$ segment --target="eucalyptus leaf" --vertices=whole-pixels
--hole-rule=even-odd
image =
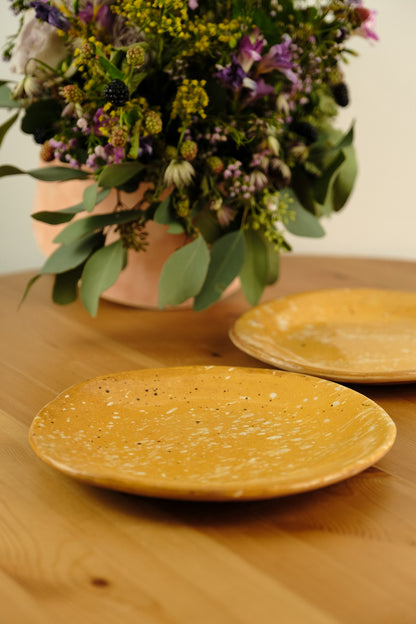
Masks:
[[[340,169],[334,181],[332,189],[332,197],[333,209],[337,211],[341,210],[346,203],[353,189],[358,172],[358,165],[354,148],[355,147],[351,146],[344,149],[345,160]]]
[[[4,177],[14,175],[18,175],[25,174],[26,172],[12,165],[1,165],[0,168],[0,177]]]
[[[107,188],[117,187],[121,186],[140,172],[143,167],[141,163],[135,161],[133,162],[128,162],[106,165],[100,174],[98,180],[98,184],[100,187]]]
[[[18,307],[20,308],[20,307],[24,302],[33,286],[38,280],[41,276],[40,272],[39,274],[37,274],[29,280],[24,291]]]
[[[39,274],[48,274],[63,273],[72,269],[78,266],[86,260],[91,253],[104,245],[105,237],[100,233],[84,237],[82,240],[77,240],[70,244],[66,245],[62,245],[55,250],[47,259],[41,269]]]
[[[225,235],[213,244],[211,250],[211,259],[207,276],[202,289],[195,298],[194,303],[194,309],[199,311],[205,309],[217,300],[234,278],[238,276],[243,266],[245,253],[245,246],[244,235],[242,231],[238,230]]]
[[[83,193],[83,203],[84,207],[87,212],[92,212],[97,202],[98,187],[98,183],[95,183],[86,187]]]
[[[9,129],[13,126],[16,121],[18,117],[19,113],[16,113],[4,123],[0,126],[0,145],[1,145]]]
[[[9,87],[4,83],[0,85],[0,108],[21,108],[22,106],[21,104],[11,98],[11,91]]]
[[[276,251],[273,245],[269,240],[265,240],[265,245],[267,253],[267,266],[268,270],[266,280],[266,285],[270,285],[275,283],[279,279],[280,267],[280,255]]]
[[[159,281],[159,297],[158,304],[161,309],[168,305],[177,305],[196,295],[200,290],[207,274],[209,262],[209,250],[201,235],[193,241],[177,250],[169,256],[163,267]]]
[[[325,232],[317,217],[305,210],[297,198],[294,192],[290,189],[285,189],[282,193],[282,199],[287,202],[290,212],[293,213],[294,219],[287,218],[284,223],[287,230],[294,235],[306,237],[317,238],[324,236]]]
[[[66,223],[72,220],[74,214],[66,212],[66,213],[59,211],[41,211],[32,214],[31,217],[36,220],[45,223],[52,225],[56,225]]]
[[[114,284],[125,265],[127,253],[120,239],[109,245],[103,247],[94,253],[87,261],[83,270],[81,280],[80,294],[83,305],[89,311],[91,315],[95,317],[97,313],[99,300],[102,293]]]
[[[325,170],[322,175],[315,181],[313,185],[314,197],[318,203],[324,206],[328,195],[330,194],[330,189],[336,176],[338,175],[339,169],[344,162],[346,157],[342,149],[335,157]]]
[[[71,213],[72,215],[76,214],[80,212],[86,211],[84,201],[83,201],[73,206],[63,209],[59,212],[66,213]],[[95,205],[97,205],[102,202],[106,198],[107,198],[111,191],[111,189],[101,189],[97,194],[96,198]]]
[[[170,224],[176,222],[175,216],[172,214],[171,205],[171,196],[169,195],[166,199],[160,202],[155,211],[153,218],[154,221],[159,224],[166,224],[164,225]]]
[[[38,180],[49,182],[54,181],[83,180],[87,179],[91,176],[89,173],[79,169],[74,169],[69,167],[59,166],[49,166],[30,170],[21,173],[25,173]]]
[[[268,251],[266,246],[264,237],[259,230],[254,230],[248,229],[244,231],[245,244],[246,248],[244,263],[240,275],[240,279],[243,292],[248,302],[252,305],[257,304],[268,282],[269,271],[268,262]]]
[[[110,225],[117,225],[133,221],[142,216],[142,210],[129,210],[107,213],[99,215],[93,215],[77,220],[70,224],[55,237],[54,242],[66,245],[71,244],[93,231],[100,230]]]
[[[77,299],[78,291],[78,284],[83,270],[84,264],[82,264],[70,270],[63,273],[56,274],[52,293],[52,297],[54,302],[60,305],[66,305],[71,303]]]
[[[185,231],[183,226],[178,222],[175,222],[170,225],[167,230],[169,234],[180,234],[184,232]]]

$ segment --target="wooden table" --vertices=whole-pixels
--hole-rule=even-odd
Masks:
[[[28,445],[28,428],[37,411],[63,389],[86,378],[121,370],[188,364],[215,364],[265,366],[234,348],[227,335],[234,320],[248,307],[239,293],[206,311],[142,311],[102,302],[98,317],[93,321],[78,303],[62,309],[50,302],[50,278],[39,281],[20,310],[16,309],[28,277],[27,273],[0,277],[1,350],[0,449],[1,470],[0,555],[0,622],[4,624],[37,623],[128,624],[298,624],[330,623],[367,624],[414,624],[416,620],[416,385],[378,386],[354,386],[384,407],[395,421],[399,432],[393,449],[374,467],[353,478],[327,488],[282,499],[241,503],[191,503],[142,498],[82,485],[47,466],[36,457]],[[283,259],[281,281],[265,293],[264,299],[300,291],[326,287],[362,286],[416,290],[416,262],[289,256]]]

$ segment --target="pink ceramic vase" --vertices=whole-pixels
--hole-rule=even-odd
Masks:
[[[147,250],[140,252],[129,250],[127,266],[121,273],[115,284],[103,293],[103,298],[122,304],[145,308],[158,308],[158,284],[161,271],[164,264],[168,257],[185,242],[185,234],[168,234],[168,227],[149,220],[146,226],[148,245]],[[76,180],[61,182],[37,182],[34,203],[34,212],[43,211],[58,211],[77,204],[82,201],[84,189],[90,182]],[[38,244],[45,256],[49,256],[57,246],[53,240],[65,225],[49,225],[33,219],[34,234]],[[142,197],[148,185],[142,184],[135,193],[122,193],[121,199],[126,206],[132,208]],[[111,212],[116,204],[116,191],[113,189],[107,198],[94,209],[94,214]],[[230,294],[238,289],[238,280],[235,280],[226,290],[224,295]],[[182,303],[180,307],[192,307],[192,299]],[[111,242],[111,234],[109,234],[106,241]],[[86,216],[84,212],[74,217]]]

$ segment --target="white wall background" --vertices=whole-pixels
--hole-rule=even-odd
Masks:
[[[353,40],[360,57],[352,60],[346,71],[352,102],[340,118],[340,127],[346,129],[352,119],[356,119],[356,145],[360,166],[360,174],[352,197],[346,208],[340,213],[323,222],[327,235],[322,239],[290,238],[294,251],[301,253],[334,254],[400,258],[416,260],[416,202],[415,198],[416,176],[416,38],[414,34],[416,23],[416,0],[366,0],[365,5],[378,11],[376,28],[381,41],[373,45],[362,39]],[[32,269],[42,264],[42,256],[32,236],[30,216],[34,182],[21,176],[0,180],[0,273]],[[0,164],[10,163],[25,168],[37,167],[38,147],[16,128],[6,137],[0,152]],[[1,0],[0,17],[0,42],[16,31],[16,20],[9,10],[5,0]],[[0,79],[9,77],[7,65],[0,62]]]

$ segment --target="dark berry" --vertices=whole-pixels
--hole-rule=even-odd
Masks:
[[[37,144],[43,144],[54,136],[54,130],[50,128],[37,128],[33,133],[34,139]]]
[[[104,92],[104,96],[105,100],[115,106],[123,106],[129,99],[129,91],[127,86],[122,80],[118,79],[114,79],[105,87]]]
[[[342,82],[339,83],[332,86],[332,93],[334,98],[336,102],[339,106],[344,107],[349,104],[349,96],[348,89],[346,84]]]
[[[302,121],[297,121],[292,123],[291,128],[292,132],[293,131],[304,139],[307,144],[310,144],[316,142],[318,138],[318,130],[313,125],[308,122]]]

